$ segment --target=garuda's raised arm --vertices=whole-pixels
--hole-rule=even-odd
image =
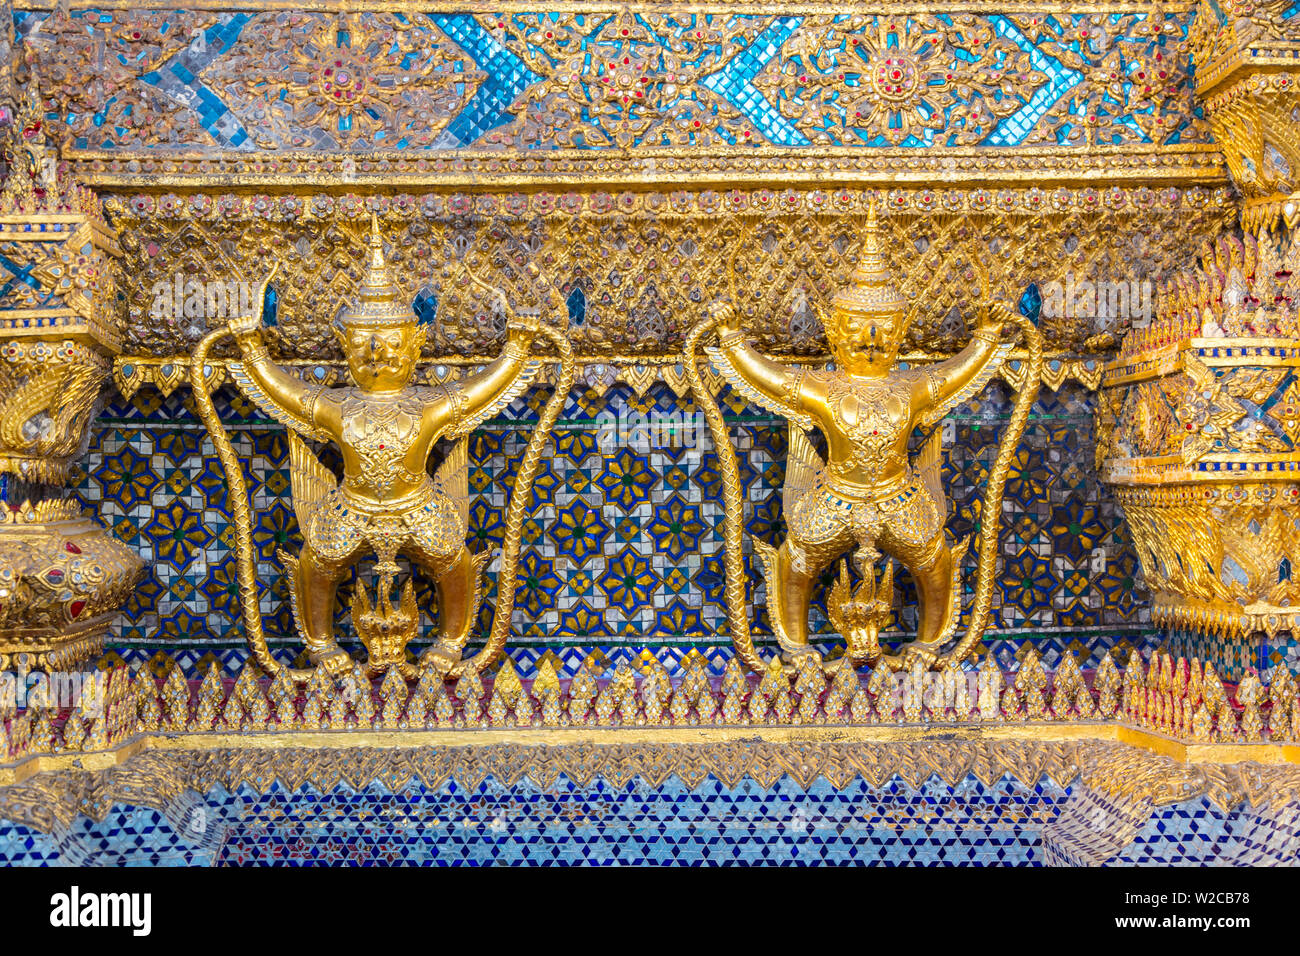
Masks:
[[[282,369],[273,362],[266,347],[260,310],[270,281],[270,276],[262,286],[256,300],[259,310],[232,320],[229,326],[239,347],[243,361],[229,364],[228,370],[238,387],[266,413],[288,427],[316,438],[325,439],[330,436],[316,424],[314,405],[325,386],[307,384]]]
[[[924,368],[922,374],[927,386],[915,399],[916,420],[923,425],[930,425],[939,420],[953,407],[981,390],[1008,355],[1013,346],[1000,340],[1001,329],[1011,320],[1010,312],[1003,303],[987,303],[980,306],[975,329],[968,345],[949,359]]]
[[[517,315],[507,305],[508,319],[506,344],[501,354],[482,370],[446,387],[450,402],[440,413],[448,416],[445,437],[453,439],[468,434],[482,422],[503,410],[532,384],[543,362],[529,356],[529,350],[541,324],[537,316]],[[552,307],[563,308],[553,289],[548,294]],[[562,316],[557,316],[554,321],[558,327],[564,324]]]
[[[758,405],[783,416],[806,428],[813,426],[813,419],[804,409],[803,392],[806,370],[796,366],[788,366],[768,359],[750,345],[738,323],[733,309],[725,303],[717,303],[710,310],[716,321],[718,346],[705,350],[732,387]]]

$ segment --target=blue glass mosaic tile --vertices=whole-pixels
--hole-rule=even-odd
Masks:
[[[0,864],[37,865],[73,858],[92,864],[129,865],[471,865],[630,864],[717,865],[725,864],[802,865],[829,863],[937,865],[1040,865],[1040,828],[1053,819],[1068,792],[1045,782],[1031,787],[1007,778],[987,788],[971,777],[952,787],[934,780],[914,789],[896,779],[876,788],[860,780],[839,790],[819,778],[807,791],[786,777],[767,789],[748,778],[729,788],[710,776],[693,788],[674,776],[653,788],[639,778],[617,785],[598,778],[583,787],[562,776],[545,789],[526,780],[507,787],[490,778],[470,789],[452,780],[430,791],[415,783],[391,792],[382,783],[320,792],[307,785],[290,793],[276,783],[263,795],[245,786],[230,792],[217,788],[172,822],[160,810],[115,806],[101,823],[79,818],[63,837],[64,855],[53,838],[13,826],[0,827]],[[188,822],[202,817],[204,838],[196,841]]]
[[[601,397],[574,391],[534,487],[536,501],[525,523],[521,563],[532,571],[518,589],[511,651],[524,669],[544,651],[565,646],[652,648],[671,654],[699,648],[711,658],[726,617],[722,602],[720,477],[715,454],[661,443],[642,448],[600,447],[597,419],[603,413],[690,413],[690,403],[659,384],[641,396],[618,384]],[[1028,640],[1051,666],[1068,650],[1086,667],[1098,665],[1101,653],[1151,646],[1158,637],[1149,625],[1138,567],[1117,506],[1091,470],[1078,464],[1092,456],[1092,398],[1083,389],[1070,385],[1041,395],[1013,465],[1005,499],[999,588],[995,589],[993,629],[987,638],[1000,660],[1010,663]],[[150,570],[115,622],[108,643],[129,659],[130,648],[210,651],[220,658],[241,645],[232,535],[222,471],[183,391],[166,398],[147,389],[109,406],[95,425],[78,490],[118,538],[140,551]],[[278,548],[297,549],[300,540],[291,500],[286,436],[277,424],[260,420],[247,400],[223,390],[217,401],[250,480],[265,628],[275,648],[297,646]],[[521,399],[471,437],[469,540],[476,551],[500,546],[507,495],[534,413]],[[945,481],[950,494],[949,533],[956,538],[973,533],[986,473],[1010,403],[997,387],[951,416],[945,451]],[[778,544],[784,532],[780,500],[785,454],[786,426],[738,402],[734,426],[751,535]],[[915,596],[906,573],[897,576],[895,635],[910,634],[915,626]],[[757,638],[770,642],[761,575],[750,574]],[[425,633],[434,627],[432,588],[417,575],[417,600],[425,611]],[[832,651],[835,643],[820,599],[813,610],[813,626]],[[489,573],[480,629],[485,634],[495,602],[495,578]],[[351,635],[345,583],[338,613],[340,633]]]
[[[1184,42],[1193,15],[1186,10],[1116,14],[1103,24],[1087,12],[1033,18],[1001,14],[711,13],[682,8],[635,13],[612,6],[583,12],[346,13],[261,11],[200,16],[184,8],[122,11],[14,11],[17,34],[40,53],[42,75],[54,78],[52,119],[63,123],[77,146],[110,149],[189,146],[222,149],[613,149],[694,146],[728,149],[764,145],[782,148],[1097,145],[1208,140],[1191,91],[1192,69]],[[95,61],[100,81],[87,89],[76,70]]]
[[[562,775],[546,787],[525,778],[509,786],[489,777],[469,788],[452,779],[430,790],[415,781],[392,790],[379,781],[356,790],[343,784],[323,792],[307,784],[291,791],[274,782],[263,794],[246,785],[186,797],[164,810],[116,804],[100,822],[81,817],[55,835],[0,822],[0,865],[423,865],[811,865],[824,863],[947,866],[988,865],[1294,865],[1300,852],[1300,804],[1225,812],[1203,798],[1153,808],[1149,801],[1105,798],[1077,786],[1027,785],[1008,776],[987,787],[970,776],[951,787],[933,778],[915,788],[895,778],[877,787],[859,779],[839,789],[819,778],[806,789],[785,776],[768,787],[746,778],[729,787],[711,776],[692,786],[672,775],[655,787],[636,776],[618,784],[598,777],[583,786]]]

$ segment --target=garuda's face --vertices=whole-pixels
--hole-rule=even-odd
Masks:
[[[838,367],[850,374],[880,376],[888,373],[896,361],[906,327],[905,317],[901,311],[869,313],[834,308],[826,331],[831,351]]]
[[[425,328],[414,323],[392,326],[346,325],[335,329],[346,357],[351,375],[357,386],[366,391],[391,391],[403,389],[411,382],[425,337]]]

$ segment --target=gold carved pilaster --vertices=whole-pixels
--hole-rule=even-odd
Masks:
[[[69,180],[43,130],[43,109],[34,77],[21,92],[21,102],[7,105],[3,137],[6,172],[0,192],[0,506],[0,666],[67,668],[96,654],[113,612],[123,603],[143,569],[140,557],[106,533],[65,491],[71,466],[86,447],[89,426],[120,345],[117,331],[116,234],[104,219],[94,194]]]
[[[1158,293],[1155,322],[1127,333],[1118,358],[1104,367],[1098,410],[1097,466],[1121,503],[1151,595],[1154,622],[1194,636],[1198,650],[1228,674],[1239,677],[1258,646],[1294,629],[1300,616],[1300,384],[1300,281],[1296,229],[1300,224],[1300,94],[1300,20],[1283,16],[1287,4],[1245,2],[1207,3],[1199,8],[1189,39],[1196,69],[1196,92],[1241,198],[1241,236],[1227,233],[1202,249],[1200,263],[1169,280]]]
[[[1217,4],[1203,0],[1188,37],[1196,67],[1196,94],[1204,109],[1215,141],[1223,152],[1230,173],[1243,198],[1242,225],[1249,233],[1272,228],[1282,221],[1291,229],[1300,223],[1300,127],[1295,112],[1300,105],[1300,18],[1283,16],[1291,4],[1249,0]]]
[[[1122,505],[1153,601],[1152,614],[1157,624],[1219,638],[1218,649],[1228,641],[1275,639],[1280,632],[1294,630],[1300,614],[1300,352],[1296,308],[1300,295],[1295,244],[1265,231],[1258,240],[1225,235],[1205,255],[1199,269],[1172,280],[1159,294],[1154,324],[1128,333],[1118,358],[1105,366],[1099,400],[1097,466]],[[1240,670],[1241,654],[1228,669]]]

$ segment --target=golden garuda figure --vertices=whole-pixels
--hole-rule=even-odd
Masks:
[[[389,600],[401,553],[434,580],[441,632],[424,656],[443,674],[459,673],[468,662],[479,670],[500,652],[508,632],[522,520],[542,448],[572,379],[572,358],[566,337],[531,317],[522,317],[508,308],[507,339],[501,355],[476,374],[432,387],[411,384],[428,330],[401,296],[385,258],[377,221],[372,215],[367,266],[356,303],[340,311],[332,324],[354,385],[343,387],[309,384],[275,365],[267,351],[258,310],[229,324],[243,359],[228,365],[229,376],[252,401],[290,430],[290,465],[293,505],[305,543],[297,556],[279,553],[291,575],[290,589],[295,620],[311,661],[336,673],[353,665],[334,637],[334,609],[338,585],[353,566],[373,552],[380,584],[372,607],[361,581],[352,607],[354,624],[369,652],[368,669],[414,671],[404,654],[418,622],[410,579],[398,609]],[[558,383],[526,450],[507,514],[499,602],[487,648],[470,662],[462,661],[481,598],[481,569],[489,555],[474,556],[465,545],[469,511],[467,437],[482,422],[505,408],[534,381],[543,363],[528,354],[539,330],[556,343],[563,361]],[[242,539],[249,522],[242,476],[201,378],[209,345],[228,330],[219,330],[206,338],[190,365],[200,410],[217,443],[230,483],[231,507],[236,516],[244,623],[256,656],[266,670],[276,671],[262,636],[250,544]],[[342,453],[343,477],[338,481],[300,436],[336,444]],[[454,443],[435,474],[429,475],[429,458],[440,438]]]
[[[874,567],[882,554],[897,560],[914,576],[918,594],[919,630],[903,654],[886,658],[892,667],[908,667],[918,658],[927,665],[958,663],[983,631],[991,601],[998,515],[1006,471],[1036,392],[1042,343],[1031,321],[984,294],[970,343],[951,359],[913,368],[899,368],[899,350],[921,301],[911,304],[894,288],[884,255],[874,202],[868,210],[864,248],[848,285],[836,293],[823,320],[834,366],[823,371],[783,364],[763,356],[748,343],[733,304],[719,301],[687,338],[688,372],[714,433],[723,474],[729,630],[742,658],[753,667],[761,663],[752,646],[745,609],[740,512],[743,506],[732,449],[714,401],[699,376],[694,351],[703,335],[716,329],[717,344],[706,351],[725,379],[743,396],[791,422],[783,500],[787,535],[779,549],[757,539],[753,542],[767,581],[767,603],[775,638],[788,659],[808,652],[809,604],[821,573],[851,549],[863,580],[856,593],[850,590],[846,566],[829,597],[828,610],[848,644],[846,655],[855,665],[882,657],[877,634],[892,612],[892,571],[888,563],[878,586]],[[934,427],[951,408],[980,391],[1013,348],[1001,335],[1008,322],[1026,330],[1031,356],[999,461],[991,475],[983,515],[979,584],[971,626],[956,650],[943,655],[961,617],[961,564],[970,540],[952,544],[945,535],[946,499],[940,478],[942,431]],[[915,462],[909,457],[909,440],[917,427],[933,429]],[[815,428],[825,437],[826,459],[819,456],[808,433]]]

